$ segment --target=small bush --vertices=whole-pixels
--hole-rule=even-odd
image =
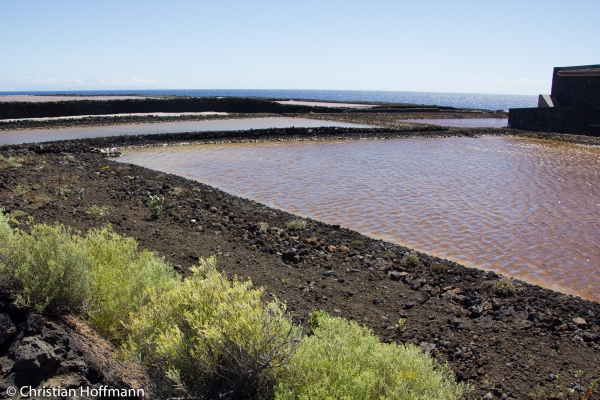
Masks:
[[[455,383],[450,369],[445,365],[440,365],[414,345],[383,344],[368,328],[360,327],[357,323],[321,314],[312,325],[312,335],[304,339],[281,374],[275,389],[275,398],[280,400],[289,399],[459,399],[466,389],[464,385]]]
[[[11,213],[8,215],[9,219],[5,214],[5,209],[0,207],[0,242],[4,247],[9,244],[13,237],[13,231],[9,224],[9,220],[12,216]],[[0,256],[4,255],[0,251]],[[16,209],[13,213],[16,211],[21,211]]]
[[[494,293],[500,296],[505,297],[510,297],[514,295],[516,291],[514,285],[507,279],[500,279],[493,287],[493,289]]]
[[[94,261],[91,271],[93,301],[86,314],[86,318],[92,326],[104,336],[113,339],[124,339],[125,329],[124,325],[128,323],[131,313],[138,311],[149,299],[147,291],[151,287],[157,293],[174,287],[179,280],[172,267],[153,253],[146,251],[138,252],[136,239],[120,236],[106,227],[101,229],[90,231],[84,240],[86,248]]]
[[[406,265],[414,267],[418,266],[419,262],[419,259],[417,255],[413,254],[408,254],[410,255],[406,255],[402,260],[402,263]]]
[[[27,183],[23,183],[14,187],[12,191],[16,194],[20,195],[24,195],[29,193],[32,191],[32,187],[28,184]]]
[[[96,205],[93,205],[87,208],[87,213],[91,219],[101,219],[107,217],[110,213],[112,209],[112,207],[108,205],[107,205],[100,207]]]
[[[1,155],[0,156],[0,169],[13,169],[22,167],[23,164],[29,161],[28,157],[18,156],[5,157]]]
[[[66,186],[64,187],[59,187],[56,192],[57,196],[69,196],[75,194],[75,192],[72,186],[71,182],[67,182]]]
[[[12,211],[6,215],[8,222],[13,223],[11,224],[19,225],[21,221],[19,220],[25,217],[29,216],[29,214],[22,210],[18,210],[18,209]],[[0,235],[0,240],[2,240],[1,237]],[[12,231],[11,229],[11,233],[12,235]]]
[[[437,262],[433,264],[432,264],[430,268],[430,271],[436,274],[444,274],[448,272],[449,267],[446,265],[442,263]]]
[[[117,235],[108,228],[90,231],[86,236],[74,235],[62,225],[49,226],[42,224],[33,226],[30,233],[11,229],[5,216],[0,214],[0,272],[13,276],[18,284],[16,291],[18,303],[36,308],[40,312],[85,312],[84,316],[99,333],[111,339],[123,339],[125,332],[124,324],[128,323],[131,314],[143,306],[148,299],[147,289],[151,287],[158,293],[171,288],[179,281],[171,266],[148,251],[138,252],[136,240]]]
[[[175,187],[171,190],[171,194],[175,196],[180,196],[186,193],[187,191],[187,189],[180,187]]]
[[[326,311],[322,310],[318,310],[311,313],[310,312],[309,319],[309,324],[310,332],[313,333],[315,329],[319,327],[319,321],[323,318],[328,317],[329,315]]]
[[[398,256],[392,251],[388,250],[381,252],[381,257],[386,260],[393,260]]]
[[[1,271],[14,277],[19,285],[17,292],[17,303],[21,305],[30,306],[41,312],[46,310],[54,312],[82,311],[88,304],[90,300],[90,286],[91,278],[89,272],[93,264],[93,260],[78,237],[62,226],[35,225],[29,234],[19,230],[12,232],[4,215],[0,219],[0,239],[2,243],[0,250],[0,255],[2,262]]]
[[[297,231],[304,230],[306,227],[306,223],[305,221],[300,219],[296,219],[289,222],[286,227],[288,231]]]
[[[271,390],[274,378],[274,368],[284,364],[292,352],[301,333],[291,322],[283,305],[275,301],[264,304],[261,300],[263,289],[253,289],[250,281],[241,282],[236,277],[231,281],[216,271],[216,258],[200,259],[200,267],[192,269],[192,275],[184,280],[182,284],[162,294],[151,292],[151,300],[133,320],[130,327],[131,335],[123,350],[127,355],[138,358],[184,394],[212,398],[225,393],[244,393],[250,398],[263,396]]]

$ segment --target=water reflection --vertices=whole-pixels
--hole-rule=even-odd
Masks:
[[[400,120],[398,121],[425,124],[431,124],[449,127],[479,128],[506,128],[508,123],[508,119],[496,118],[465,118],[461,119],[414,119]]]
[[[188,121],[105,126],[49,129],[39,129],[12,131],[0,131],[0,145],[77,139],[126,135],[136,135],[166,133],[199,132],[204,131],[220,131],[296,127],[303,127],[308,128],[325,126],[344,127],[367,127],[367,125],[362,125],[332,121],[321,121],[308,119],[278,117],[274,118],[260,118],[244,119]]]
[[[417,139],[364,141],[240,144],[150,148],[126,152],[120,160],[188,177],[216,186],[231,193],[251,198],[275,207],[353,229],[469,265],[513,275],[544,286],[600,301],[600,148],[516,138],[486,137],[480,138]]]

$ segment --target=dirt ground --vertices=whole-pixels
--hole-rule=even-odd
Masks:
[[[217,255],[220,268],[229,276],[238,275],[266,288],[265,296],[275,296],[286,303],[296,322],[305,323],[309,313],[318,309],[354,320],[369,327],[385,342],[414,343],[441,362],[448,362],[459,381],[467,381],[473,389],[465,398],[563,398],[571,388],[580,394],[592,379],[600,377],[600,304],[514,280],[515,295],[503,296],[495,287],[502,277],[494,273],[469,268],[397,245],[370,238],[345,228],[298,217],[184,178],[114,161],[90,150],[96,147],[119,147],[149,143],[177,142],[179,135],[170,135],[159,140],[145,137],[86,140],[52,146],[38,144],[0,148],[2,156],[21,155],[27,160],[21,168],[0,168],[0,205],[16,225],[27,230],[27,218],[32,217],[36,223],[61,223],[81,231],[111,223],[116,232],[137,238],[141,248],[155,251],[183,274],[202,257]],[[509,134],[597,144],[598,139],[522,132],[505,129],[408,131],[411,125],[394,121],[407,116],[350,113],[346,114],[312,114],[305,117],[372,124],[388,128],[407,129],[406,137],[417,135],[456,135]],[[150,218],[148,196],[157,194],[165,197],[163,214],[157,219]],[[87,211],[93,205],[110,207],[106,216],[94,219]],[[219,140],[238,141],[249,140],[241,132],[219,134]],[[266,136],[259,140],[286,140],[291,134],[285,130],[276,130],[280,136]],[[307,225],[302,230],[289,230],[288,223],[300,219]],[[310,140],[318,140],[313,131],[303,130]],[[347,140],[351,134],[340,131],[337,138]],[[403,317],[406,321],[402,331],[396,326]],[[411,264],[409,255],[417,255],[418,263]],[[300,130],[296,128],[292,135],[297,141]],[[195,137],[201,142],[202,132]]]

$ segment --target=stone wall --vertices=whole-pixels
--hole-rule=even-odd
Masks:
[[[561,106],[582,107],[591,107],[600,110],[600,76],[587,76],[565,75],[557,75],[559,69],[555,68],[552,87],[552,95],[556,97],[559,101]]]
[[[594,110],[591,108],[567,107],[555,107],[551,108],[521,108],[509,110],[509,123],[511,128],[534,131],[563,133],[581,135],[600,136],[600,132],[596,129],[590,127],[594,118]]]
[[[46,117],[135,113],[170,112],[199,112],[208,111],[238,113],[306,113],[310,112],[319,113],[334,113],[343,111],[343,108],[319,107],[296,105],[283,105],[272,101],[248,98],[182,98],[154,99],[99,100],[83,100],[52,102],[6,102],[0,103],[0,119],[38,118]]]

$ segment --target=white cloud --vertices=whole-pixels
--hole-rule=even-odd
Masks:
[[[130,78],[117,78],[113,77],[103,78],[78,78],[56,77],[36,77],[26,76],[24,77],[11,77],[0,79],[0,82],[5,81],[3,82],[14,84],[32,86],[55,86],[59,85],[63,86],[67,85],[74,86],[111,86],[120,85],[135,86],[163,84],[170,84],[175,83],[170,81],[163,81],[152,79],[143,79],[134,77]]]
[[[465,78],[469,81],[476,81],[477,79],[478,78],[474,78],[468,75],[464,75]]]
[[[503,79],[496,77],[495,76],[492,80],[493,83],[505,83],[509,81],[504,79]]]

